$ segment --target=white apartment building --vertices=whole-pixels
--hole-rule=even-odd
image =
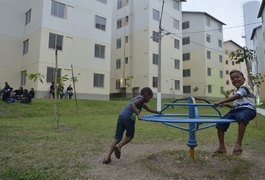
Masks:
[[[224,90],[227,91],[235,89],[231,82],[230,77],[230,72],[233,70],[240,70],[244,75],[247,81],[247,72],[246,65],[247,64],[243,63],[236,64],[235,61],[230,60],[229,57],[229,53],[243,48],[238,44],[232,40],[229,40],[224,42],[225,56],[224,54],[225,65],[224,63],[225,69],[225,76],[224,74],[225,80],[225,85]]]
[[[2,86],[6,80],[15,89],[21,86],[30,90],[32,86],[35,90],[37,98],[49,97],[49,87],[55,76],[55,46],[58,50],[58,60],[59,76],[63,76],[68,75],[68,79],[72,77],[71,64],[73,67],[74,75],[77,79],[76,86],[77,98],[82,99],[109,99],[109,89],[111,49],[112,0],[91,0],[87,1],[81,0],[0,0],[0,19],[1,23],[0,32],[0,60],[1,64],[0,69],[0,82]],[[43,83],[36,81],[29,80],[25,74],[38,73],[44,75]],[[65,88],[72,83],[70,80],[65,83]]]
[[[138,94],[142,88],[147,86],[153,89],[155,97],[158,90],[158,59],[159,53],[158,49],[159,43],[159,23],[161,16],[162,4],[162,0],[115,0],[113,8],[112,53],[110,89],[112,95],[116,95],[122,93],[127,95]],[[183,83],[182,76],[182,28],[181,24],[182,20],[182,1],[178,0],[165,0],[164,5],[161,26],[163,30],[162,34],[161,49],[161,91],[162,97],[181,96]]]
[[[252,34],[251,39],[253,42],[253,46],[256,53],[256,56],[254,60],[255,68],[255,73],[259,73],[263,75],[265,75],[265,68],[264,51],[264,43],[262,30],[262,26],[261,25],[253,29],[253,33]],[[263,82],[260,87],[255,86],[254,89],[256,94],[260,99],[261,101],[265,101],[265,83]]]
[[[257,67],[258,73],[259,73],[264,76],[265,74],[265,0],[263,0],[260,7],[257,17],[262,19],[262,23],[261,27],[258,27],[254,29],[251,37],[253,40],[254,48],[256,52],[257,58]],[[265,102],[265,83],[264,81],[261,85],[261,86],[259,89],[260,100],[264,102]]]
[[[183,91],[184,95],[190,95],[204,97],[223,97],[222,92],[224,89],[225,83],[224,68],[224,64],[223,33],[223,27],[224,23],[215,18],[209,14],[204,12],[194,12],[184,11],[182,16],[183,20],[182,24],[183,34],[182,44],[183,46]]]

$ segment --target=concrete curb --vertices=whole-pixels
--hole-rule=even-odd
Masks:
[[[265,116],[265,109],[259,108],[255,109],[258,111],[256,112],[262,115]]]

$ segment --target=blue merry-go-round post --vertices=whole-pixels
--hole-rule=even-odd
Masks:
[[[166,125],[182,130],[186,131],[189,133],[189,137],[186,145],[190,147],[190,156],[193,160],[194,159],[195,153],[195,147],[198,146],[196,138],[196,131],[197,131],[209,128],[215,126],[217,122],[226,123],[237,122],[233,119],[221,119],[221,115],[220,111],[216,108],[216,105],[209,103],[207,100],[198,98],[190,97],[183,99],[177,99],[174,101],[170,103],[164,103],[165,107],[161,110],[161,114],[147,115],[141,117],[141,120],[152,122],[160,122]],[[168,114],[164,113],[169,107],[173,107],[174,106],[184,106],[188,107],[188,114]],[[198,107],[203,107],[203,106],[207,107],[211,107],[217,113],[215,114],[199,114]],[[176,123],[187,123],[189,127],[185,127],[177,125],[176,124]],[[185,103],[178,103],[176,102],[181,100],[186,100],[189,102]],[[196,103],[195,100],[199,100],[207,103]],[[206,125],[202,126],[203,123],[207,123]]]

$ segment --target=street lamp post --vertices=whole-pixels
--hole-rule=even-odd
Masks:
[[[161,46],[162,36],[162,32],[163,30],[161,26],[162,22],[162,18],[164,6],[164,0],[163,0],[162,5],[161,15],[160,17],[159,26],[158,41],[159,39],[158,44],[158,82],[157,86],[158,84],[157,93],[157,111],[161,111]]]
[[[162,32],[160,28],[159,29],[159,36],[158,51],[158,81],[157,86],[158,84],[157,93],[157,111],[161,111],[161,46],[162,34],[161,34]]]

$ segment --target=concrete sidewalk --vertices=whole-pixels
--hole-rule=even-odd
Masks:
[[[262,115],[265,116],[265,109],[259,108],[255,109],[258,111],[256,112]]]

